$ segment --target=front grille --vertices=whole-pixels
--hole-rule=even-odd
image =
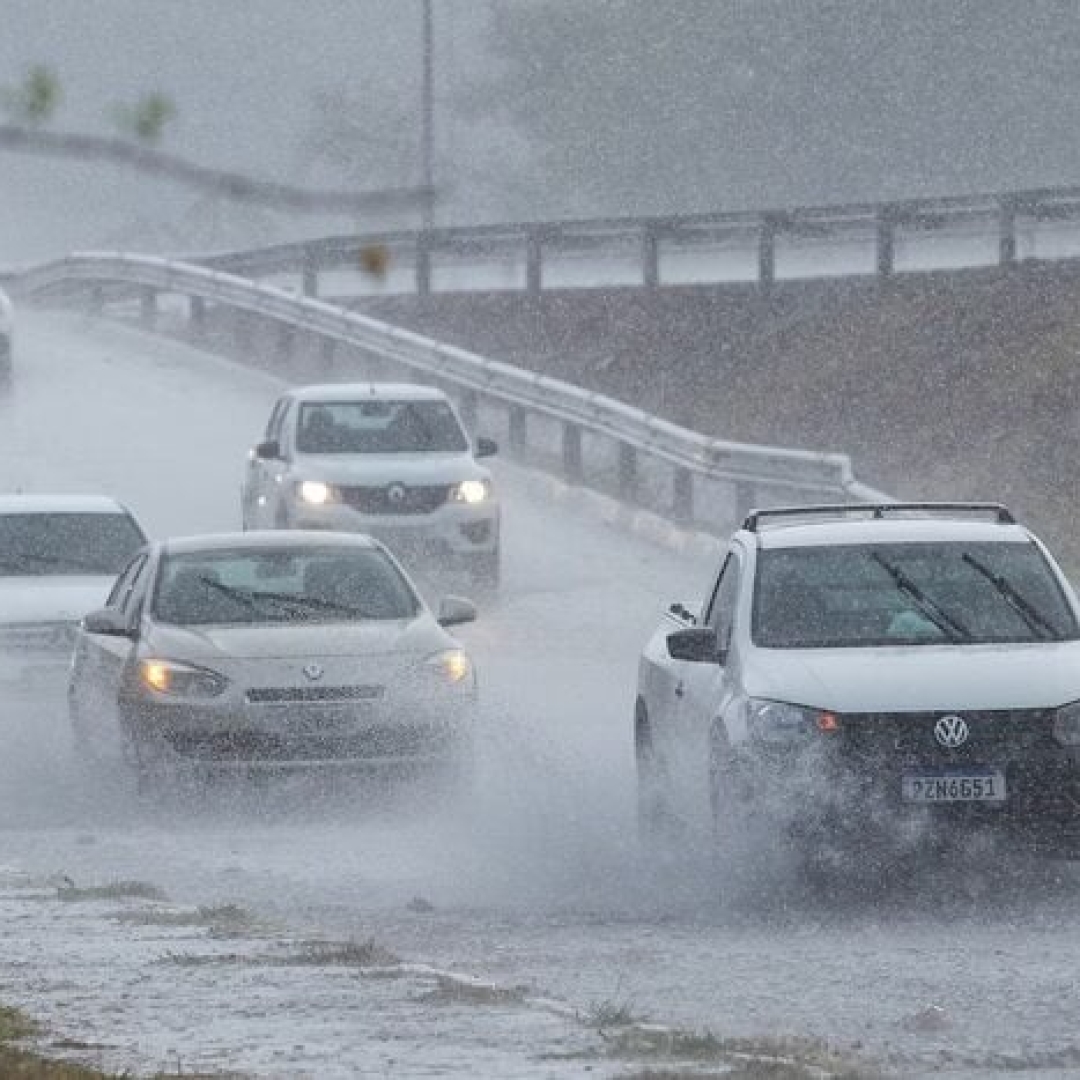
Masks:
[[[408,486],[401,484],[392,484],[380,487],[352,486],[338,488],[341,500],[351,508],[363,513],[377,515],[414,515],[434,512],[447,502],[451,488],[445,485]]]
[[[55,623],[12,624],[0,625],[0,652],[11,654],[41,655],[70,653],[74,642],[76,627],[74,623],[55,622]]]
[[[319,686],[315,687],[256,688],[248,689],[246,698],[252,704],[275,703],[331,702],[374,701],[381,699],[386,691],[383,686]]]
[[[1054,744],[1052,732],[1054,709],[1040,710],[959,711],[951,712],[880,714],[846,714],[842,716],[842,746],[846,753],[861,757],[893,757],[916,758],[927,763],[972,762],[993,759],[1006,760]],[[959,747],[948,750],[935,739],[934,728],[939,719],[948,715],[961,715],[968,725],[970,737]]]
[[[450,745],[450,730],[441,728],[383,725],[344,735],[339,734],[301,733],[294,735],[248,731],[207,733],[170,730],[165,734],[174,751],[184,756],[202,760],[245,761],[361,760],[384,757],[405,757],[444,753]]]

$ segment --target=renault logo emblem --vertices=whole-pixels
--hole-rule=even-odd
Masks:
[[[407,492],[403,484],[397,483],[393,483],[387,489],[387,498],[390,503],[395,504],[400,504],[405,500]]]
[[[948,715],[939,719],[934,727],[934,736],[941,746],[951,749],[957,748],[967,742],[970,734],[968,724],[962,717],[955,715]]]
[[[318,681],[323,677],[324,669],[318,663],[309,663],[303,669],[303,674],[311,681]]]

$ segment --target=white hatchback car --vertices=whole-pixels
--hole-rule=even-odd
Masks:
[[[792,841],[801,858],[862,848],[874,841],[911,846],[928,838],[943,845],[983,830],[1036,849],[1080,854],[1080,608],[1073,590],[1042,544],[1001,506],[894,504],[881,506],[809,507],[753,512],[733,538],[701,610],[675,605],[646,648],[640,664],[635,721],[641,819],[650,832],[666,822],[711,817],[719,841],[773,847]]]
[[[451,402],[440,390],[419,385],[370,383],[311,386],[289,390],[274,407],[262,442],[252,449],[241,500],[244,528],[295,528],[357,532],[377,537],[410,567],[429,565],[467,572],[476,586],[493,587],[498,584],[500,564],[500,510],[489,471],[475,460],[498,451],[492,440],[479,438],[474,449]]]
[[[0,496],[0,691],[35,693],[65,688],[77,622],[89,611],[102,605],[119,571],[146,540],[141,528],[125,508],[106,496],[14,494]]]
[[[449,597],[433,615],[387,550],[368,537],[326,533],[265,531],[176,539],[148,544],[121,574],[104,608],[86,615],[76,641],[70,687],[71,716],[77,743],[91,757],[108,758],[121,749],[148,788],[186,772],[325,769],[331,767],[386,771],[434,771],[455,782],[467,778],[476,709],[476,679],[468,656],[445,628],[476,618],[470,602]]]

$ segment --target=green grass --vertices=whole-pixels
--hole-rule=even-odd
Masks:
[[[127,899],[139,899],[163,902],[168,899],[163,890],[149,883],[138,881],[117,881],[97,886],[80,887],[71,881],[57,887],[57,898],[62,901],[73,902],[106,900],[117,901]]]
[[[39,1026],[19,1009],[0,1005],[0,1076],[5,1080],[130,1080],[131,1074],[108,1072],[93,1067],[51,1058],[47,1053],[18,1045],[20,1041],[41,1034]],[[238,1074],[216,1074],[195,1073],[182,1070],[175,1073],[155,1073],[153,1080],[217,1080],[243,1080]],[[92,1045],[70,1039],[57,1039],[48,1048],[58,1052],[93,1049]]]
[[[500,987],[481,983],[474,983],[461,979],[441,977],[436,979],[436,986],[415,998],[421,1003],[452,1006],[458,1005],[487,1006],[492,1007],[518,1005],[523,1004],[531,990],[525,986]]]
[[[206,928],[214,937],[244,936],[264,928],[265,924],[252,912],[234,903],[214,906],[203,906],[191,911],[179,911],[147,909],[116,912],[112,918],[124,923],[142,926],[156,926],[172,928]]]

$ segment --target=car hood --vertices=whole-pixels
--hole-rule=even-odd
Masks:
[[[998,645],[920,646],[849,649],[756,650],[745,667],[744,683],[750,696],[781,700],[842,713],[873,712],[1049,708],[1080,699],[1080,641]]]
[[[0,577],[0,624],[51,622],[78,622],[89,612],[103,606],[115,580],[113,576],[79,575]]]
[[[224,657],[236,659],[291,659],[307,657],[368,656],[408,653],[432,653],[456,643],[430,616],[417,619],[350,624],[340,623],[268,626],[227,626],[196,628],[182,628],[157,624],[150,629],[144,640],[144,650],[171,658],[200,662]]]
[[[468,452],[449,453],[422,453],[297,455],[290,470],[297,479],[319,480],[336,485],[375,486],[402,483],[410,486],[452,484],[468,479],[487,479],[491,474],[476,462]]]

